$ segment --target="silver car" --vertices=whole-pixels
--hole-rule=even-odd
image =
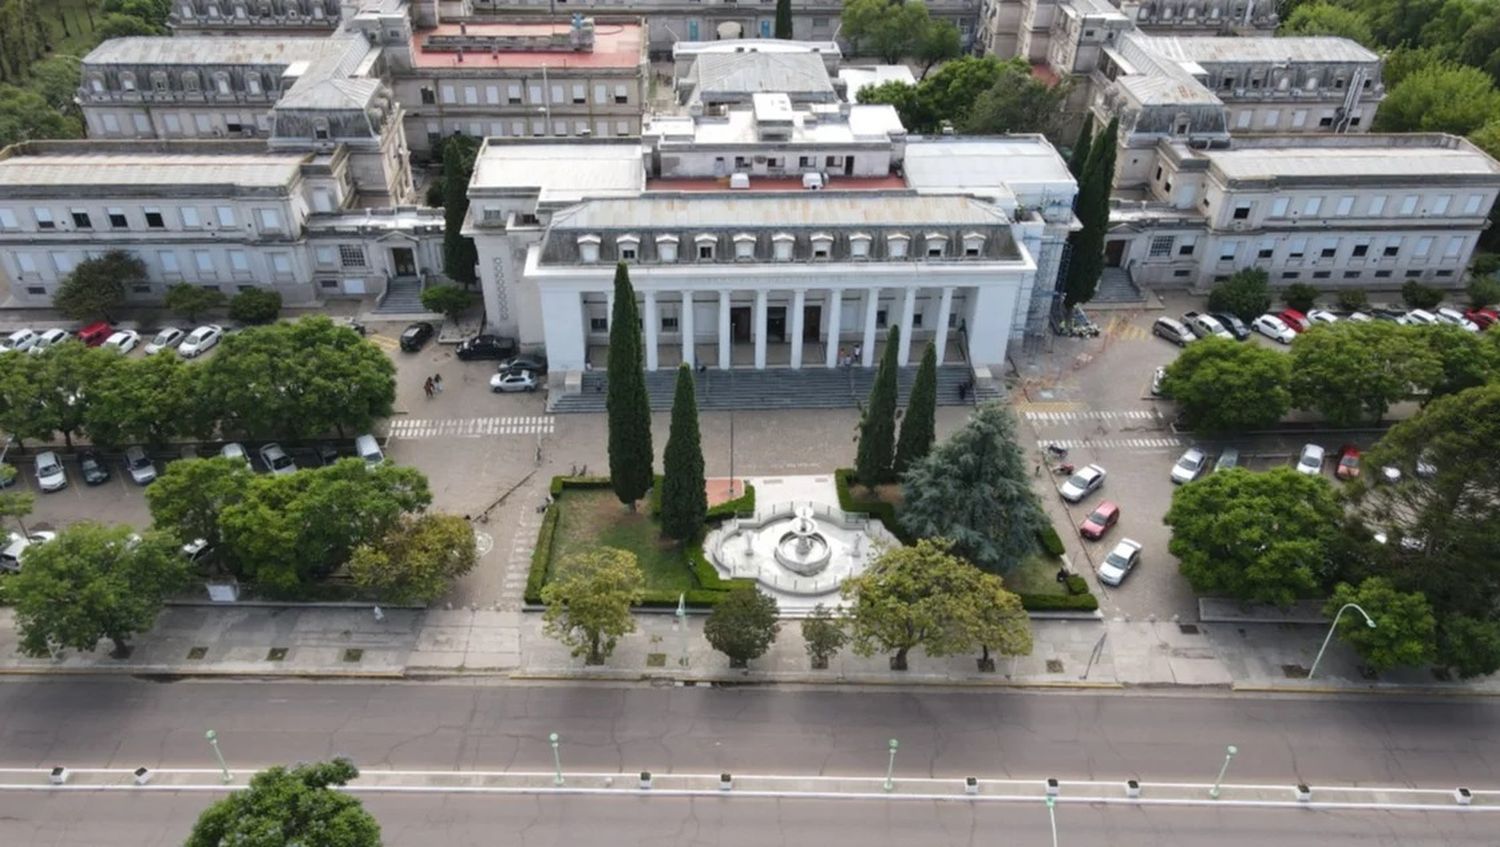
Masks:
[[[1302,449],[1296,465],[1297,472],[1309,475],[1320,475],[1325,457],[1325,448],[1315,444],[1306,444]]]
[[[68,482],[64,467],[57,454],[51,450],[37,454],[36,463],[36,475],[39,487],[45,492],[53,492],[61,490],[67,486]]]
[[[154,464],[141,447],[135,446],[127,449],[125,453],[125,466],[128,474],[135,483],[143,486],[155,481],[157,474]]]
[[[1207,458],[1203,451],[1197,448],[1190,448],[1177,460],[1171,471],[1171,481],[1176,484],[1184,484],[1197,479],[1205,470]]]
[[[1078,470],[1065,482],[1059,488],[1059,492],[1064,499],[1072,503],[1077,503],[1101,487],[1106,477],[1106,472],[1100,465],[1092,464]]]
[[[1126,538],[1117,543],[1097,569],[1097,575],[1101,582],[1107,585],[1116,587],[1120,585],[1131,570],[1140,563],[1142,546],[1139,542]]]
[[[294,473],[299,469],[294,462],[278,444],[270,443],[260,448],[260,455],[263,462],[271,473],[275,475],[285,475]]]

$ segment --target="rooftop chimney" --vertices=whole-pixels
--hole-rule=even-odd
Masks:
[[[461,47],[457,52],[457,62],[462,63],[464,60],[464,53]]]

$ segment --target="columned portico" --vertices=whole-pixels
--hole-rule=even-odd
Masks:
[[[732,366],[731,329],[731,292],[727,289],[719,291],[718,329],[718,367],[723,370],[727,370]]]
[[[647,290],[644,294],[644,325],[646,344],[645,368],[649,371],[656,371],[659,366],[658,335],[659,320],[655,292]]]
[[[755,295],[754,328],[754,367],[760,371],[766,368],[767,360],[767,337],[768,291],[763,289],[757,291]]]
[[[953,287],[944,287],[942,290],[937,320],[934,330],[934,342],[938,360],[937,364],[941,366],[944,362],[949,326],[951,318],[953,295],[954,291]]]
[[[797,288],[794,292],[791,321],[790,367],[794,369],[802,368],[804,333],[806,290]]]
[[[916,305],[917,289],[914,285],[905,289],[901,321],[897,359],[898,366],[904,367],[908,365],[912,346],[912,336]]]
[[[860,365],[867,368],[873,365],[877,327],[877,318],[880,288],[870,288],[865,290],[865,322],[863,336]]]
[[[682,361],[687,364],[690,368],[695,366],[695,335],[693,302],[695,293],[691,290],[687,290],[682,293],[682,308],[679,320],[679,326],[682,342]]]
[[[842,308],[842,290],[836,288],[830,290],[828,294],[828,326],[826,340],[826,367],[831,368],[839,366],[838,357],[838,352],[840,348],[840,323]]]

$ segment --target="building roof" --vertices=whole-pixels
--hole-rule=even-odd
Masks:
[[[553,216],[553,227],[572,229],[676,229],[746,227],[866,226],[873,227],[963,225],[1007,225],[1011,222],[998,207],[961,195],[920,195],[909,192],[857,192],[803,191],[778,194],[649,194],[634,198],[588,200]]]
[[[575,51],[567,47],[551,50],[522,49],[481,52],[429,51],[423,47],[432,36],[457,36],[462,33],[472,37],[557,38],[565,46],[572,27],[567,21],[556,22],[471,22],[463,24],[446,24],[414,34],[412,41],[412,57],[415,68],[448,68],[482,70],[486,68],[546,68],[556,70],[597,68],[632,69],[644,62],[643,45],[645,34],[642,26],[634,23],[614,22],[595,24],[592,51]]]
[[[995,137],[910,138],[906,147],[904,168],[908,185],[920,192],[962,190],[1001,185],[1015,187],[1037,184],[1076,185],[1076,181],[1056,149],[1039,134]]]
[[[238,65],[265,65],[288,66],[296,62],[314,62],[332,54],[342,54],[359,44],[361,56],[368,46],[361,37],[247,37],[188,36],[184,37],[142,36],[110,39],[102,42],[82,59],[85,66],[100,64],[185,65],[195,68]]]
[[[887,143],[892,134],[904,134],[905,130],[894,107],[888,104],[846,105],[849,113],[845,117],[839,107],[829,105],[792,110],[791,136],[786,143],[845,144],[860,142]],[[648,116],[642,134],[660,136],[666,141],[684,140],[701,145],[741,145],[758,143],[757,124],[752,109],[730,109],[724,116],[696,119],[689,116]]]
[[[0,160],[0,186],[15,189],[30,187],[76,187],[85,195],[90,189],[138,186],[217,186],[255,188],[280,187],[292,184],[297,178],[302,164],[310,158],[307,154],[181,154],[143,152],[139,153],[99,153],[15,155]]]
[[[690,55],[749,52],[768,53],[807,53],[826,55],[843,56],[839,47],[835,41],[808,41],[750,38],[704,41],[675,41],[672,48],[673,58]]]
[[[866,87],[876,86],[889,82],[903,82],[910,85],[915,85],[916,81],[909,67],[905,65],[878,65],[873,66],[842,68],[838,71],[838,78],[846,84],[845,98],[850,102],[856,102],[859,91]]]
[[[1205,63],[1347,62],[1378,62],[1379,56],[1356,42],[1341,37],[1255,37],[1233,38],[1201,37],[1156,37],[1133,34],[1142,47],[1163,57],[1180,62]]]
[[[1221,105],[1222,101],[1204,86],[1192,79],[1175,76],[1153,76],[1142,75],[1121,77],[1114,82],[1134,100],[1141,105],[1160,105],[1193,104]]]
[[[1238,149],[1195,151],[1228,179],[1243,180],[1370,177],[1405,178],[1409,179],[1463,176],[1487,176],[1500,178],[1500,164],[1468,144],[1449,147],[1396,144],[1388,146],[1352,146],[1309,144],[1281,147],[1249,147]]]
[[[696,58],[688,77],[693,86],[693,100],[712,103],[732,99],[743,99],[749,95],[772,92],[788,95],[793,100],[811,100],[832,101],[836,98],[823,61],[819,56],[809,53],[746,52],[742,53],[707,53]]]
[[[510,143],[489,138],[478,154],[470,187],[470,191],[539,191],[541,203],[573,202],[586,197],[637,195],[644,189],[645,177],[641,145],[636,142],[575,142],[559,141]]]

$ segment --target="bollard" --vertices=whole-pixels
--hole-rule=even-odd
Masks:
[[[1133,799],[1141,797],[1141,787],[1139,782],[1135,779],[1131,779],[1126,781],[1126,796]]]
[[[648,771],[641,771],[639,778],[639,787],[642,789],[650,789],[652,786],[652,774]]]
[[[977,795],[979,791],[978,781],[976,777],[970,776],[965,779],[965,792],[969,795]]]
[[[732,775],[726,772],[720,774],[719,788],[723,791],[729,791],[732,787]]]
[[[151,776],[150,771],[144,767],[139,767],[133,771],[134,784],[138,786],[143,786],[149,783]]]
[[[60,766],[52,767],[49,780],[52,785],[62,785],[66,783],[70,775],[68,769]]]
[[[1296,787],[1296,797],[1299,802],[1311,802],[1311,787],[1305,784],[1299,783]]]
[[[1470,789],[1466,787],[1458,787],[1455,792],[1455,799],[1458,804],[1463,806],[1467,806],[1471,805],[1472,799],[1472,793]]]
[[[1060,791],[1059,781],[1055,778],[1048,778],[1046,782],[1046,795],[1050,797],[1055,797],[1059,795]]]

